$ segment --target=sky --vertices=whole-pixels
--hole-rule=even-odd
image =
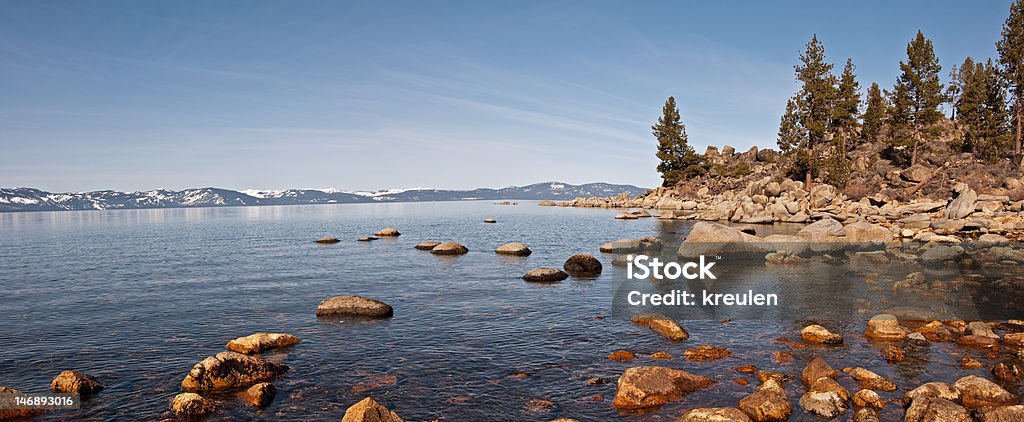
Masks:
[[[0,0],[0,187],[30,186],[59,193],[108,189],[127,191],[215,186],[233,189],[335,188],[372,190],[407,187],[464,189],[521,185],[544,181],[625,183],[648,187],[660,184],[651,129],[668,95],[676,98],[691,143],[699,153],[709,145],[772,147],[786,101],[797,89],[792,69],[811,34],[817,34],[838,74],[847,57],[853,58],[863,92],[872,81],[887,89],[895,80],[909,41],[920,28],[934,43],[944,74],[966,57],[993,58],[1009,1],[796,2],[426,1],[118,1]]]

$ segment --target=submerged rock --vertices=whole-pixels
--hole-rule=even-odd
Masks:
[[[871,340],[899,340],[905,338],[909,332],[900,326],[899,322],[895,316],[890,314],[879,314],[869,320],[865,332],[865,337]]]
[[[200,417],[213,413],[216,409],[213,403],[196,393],[187,392],[176,395],[171,402],[171,409],[177,416],[186,418],[193,417]]]
[[[374,318],[384,318],[393,316],[393,308],[389,305],[376,299],[360,296],[335,296],[324,300],[317,306],[316,316],[335,316],[346,315],[367,317]]]
[[[348,408],[342,418],[342,422],[404,422],[402,418],[396,413],[390,410],[369,397],[366,398]]]
[[[564,280],[568,278],[568,274],[555,268],[539,268],[528,271],[522,278],[528,282],[556,282]]]
[[[52,380],[50,387],[51,392],[56,393],[79,394],[82,396],[88,396],[96,393],[100,391],[104,388],[94,377],[81,372],[70,370],[65,370]]]
[[[708,387],[714,383],[713,379],[681,370],[664,367],[650,366],[628,368],[619,378],[616,395],[612,404],[619,409],[638,409],[662,405],[679,399],[688,393]]]
[[[832,368],[824,359],[818,357],[811,360],[801,373],[801,381],[805,387],[810,388],[820,378],[826,378],[835,379],[835,378],[839,371]]]
[[[500,246],[495,250],[496,254],[519,256],[528,256],[533,253],[527,246],[521,243],[517,242],[511,242]]]
[[[243,401],[252,406],[258,408],[264,408],[268,406],[272,403],[277,391],[275,387],[270,383],[264,382],[253,385],[240,395]]]
[[[730,355],[730,351],[724,348],[708,345],[701,345],[696,347],[688,349],[684,351],[684,356],[688,361],[695,362],[704,362],[718,360],[726,357]]]
[[[736,408],[701,408],[688,411],[677,422],[750,422],[750,419],[743,412]]]
[[[296,336],[290,334],[280,333],[256,333],[248,336],[237,338],[228,342],[225,347],[229,350],[246,354],[256,354],[268,350],[279,348],[289,347],[298,344],[301,340]]]
[[[575,276],[595,276],[600,274],[603,268],[601,262],[590,254],[576,254],[567,259],[563,266],[564,270],[568,273]]]
[[[379,239],[378,237],[370,236],[364,236],[366,237],[361,237],[356,240],[358,241],[363,242],[374,241],[372,240],[377,240]]]
[[[228,351],[211,356],[196,364],[181,383],[182,389],[194,391],[241,388],[263,381],[270,380],[287,372],[289,368],[285,365],[238,353]]]
[[[684,329],[674,320],[665,315],[649,313],[634,315],[631,319],[632,323],[647,325],[654,331],[664,337],[674,341],[680,341],[688,339],[688,332]]]
[[[430,250],[431,253],[437,255],[462,255],[468,253],[468,248],[456,242],[449,241],[438,244]]]

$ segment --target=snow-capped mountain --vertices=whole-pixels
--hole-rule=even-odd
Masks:
[[[159,208],[275,205],[392,202],[476,200],[566,200],[578,197],[611,196],[625,192],[632,196],[642,193],[645,189],[629,185],[616,185],[604,183],[595,183],[576,185],[554,182],[498,189],[482,188],[471,190],[443,190],[427,188],[393,189],[377,191],[349,191],[331,188],[321,189],[259,190],[254,189],[238,191],[210,187],[177,191],[162,189],[138,192],[119,192],[110,190],[73,193],[53,193],[31,188],[0,188],[0,212],[31,211],[84,210]]]

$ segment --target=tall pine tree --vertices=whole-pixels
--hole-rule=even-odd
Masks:
[[[854,73],[855,67],[852,60],[848,58],[835,90],[832,111],[832,119],[830,124],[831,146],[825,166],[827,172],[826,177],[829,184],[842,187],[848,182],[850,165],[847,155],[848,149],[856,145],[854,141],[859,124],[858,117],[860,113],[860,97],[859,84]]]
[[[990,59],[986,64],[972,62],[971,58],[967,58],[961,67],[963,83],[963,93],[957,105],[961,126],[964,130],[964,139],[961,148],[965,151],[970,151],[979,157],[989,160],[995,160],[1005,155],[1012,141],[1009,130],[1009,114],[1006,108],[1005,90],[1000,79],[996,68]]]
[[[1002,39],[997,42],[996,46],[999,54],[1000,74],[1011,90],[1013,98],[1013,108],[1015,128],[1014,145],[1013,151],[1016,157],[1021,156],[1022,132],[1024,128],[1024,83],[1024,0],[1018,0],[1013,2],[1010,8],[1010,13],[1003,26],[1002,33]]]
[[[874,142],[878,141],[884,123],[887,110],[887,104],[877,83],[872,83],[868,90],[865,111],[863,115],[863,122],[862,137],[865,142]]]
[[[890,151],[891,158],[902,164],[916,164],[919,146],[924,137],[928,135],[926,131],[930,126],[938,122],[943,116],[939,108],[946,98],[943,94],[943,86],[939,77],[941,69],[931,41],[924,37],[922,32],[918,31],[916,36],[907,46],[907,62],[900,61],[901,74],[898,78],[891,96],[891,101],[893,106],[891,118],[894,126],[894,142]]]
[[[831,72],[833,65],[825,61],[825,52],[824,47],[815,34],[807,44],[805,51],[800,57],[801,64],[794,66],[797,80],[801,82],[802,86],[796,98],[798,120],[808,135],[805,144],[806,153],[809,158],[805,176],[806,187],[810,187],[812,180],[812,172],[819,170],[819,166],[816,157],[816,152],[827,145],[836,94],[835,77]]]
[[[704,172],[705,168],[702,157],[698,155],[688,143],[688,137],[686,133],[685,126],[681,123],[680,116],[674,97],[670,96],[663,107],[663,114],[652,128],[653,134],[658,142],[657,158],[661,161],[657,167],[663,178],[663,186],[669,187],[674,186],[681,181],[694,177]]]
[[[777,140],[778,145],[783,154],[787,156],[791,164],[790,171],[792,176],[804,176],[811,168],[810,164],[811,158],[808,154],[807,145],[807,132],[801,124],[798,114],[798,109],[797,100],[795,97],[788,100],[785,112],[781,117]]]

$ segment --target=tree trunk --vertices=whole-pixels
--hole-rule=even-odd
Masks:
[[[1016,101],[1016,129],[1015,156],[1015,157],[1019,157],[1021,154],[1022,132],[1022,121],[1021,100],[1019,94]]]

